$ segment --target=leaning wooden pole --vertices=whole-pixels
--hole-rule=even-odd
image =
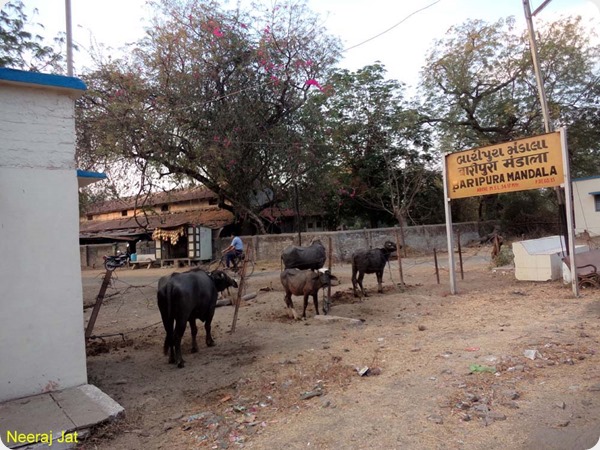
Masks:
[[[98,295],[85,331],[85,337],[86,341],[89,339],[93,331],[94,326],[108,286],[110,282],[112,275],[113,271],[107,269]]]
[[[235,300],[235,307],[233,320],[231,328],[231,333],[235,332],[238,314],[239,309],[245,289],[246,271],[247,263],[253,256],[253,247],[251,243],[248,246],[248,250],[245,255],[245,256],[240,273],[240,281],[237,293]]]
[[[437,251],[435,247],[433,250],[434,254],[434,258],[435,270],[437,280],[437,284],[440,284],[439,268],[438,264]]]

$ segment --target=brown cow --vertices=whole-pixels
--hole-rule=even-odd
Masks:
[[[318,290],[322,287],[330,285],[332,281],[337,281],[337,277],[333,275],[327,270],[320,269],[317,273],[311,270],[285,269],[280,276],[282,284],[285,290],[285,295],[284,300],[288,309],[290,310],[294,318],[299,319],[294,309],[292,301],[292,295],[300,296],[304,296],[304,305],[302,318],[306,318],[306,311],[308,303],[308,297],[312,295],[316,314],[319,315],[318,304]]]

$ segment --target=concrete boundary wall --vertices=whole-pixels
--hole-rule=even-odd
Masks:
[[[396,235],[401,243],[400,228],[388,228],[302,233],[302,246],[308,246],[313,239],[320,239],[327,249],[330,237],[333,249],[333,262],[349,262],[353,252],[362,248],[373,248],[382,247],[386,240],[396,242]],[[423,225],[404,228],[405,244],[408,248],[421,252],[432,252],[434,248],[443,251],[447,250],[447,238],[445,225]],[[240,236],[247,246],[250,242],[255,250],[255,260],[279,260],[282,250],[289,245],[298,245],[298,233],[288,234],[249,236]],[[479,224],[475,222],[455,224],[453,228],[455,233],[460,232],[462,246],[474,240],[479,240]],[[221,249],[225,248],[230,244],[231,238],[221,238],[215,241],[215,254],[220,254]]]
[[[312,239],[320,239],[327,249],[331,237],[333,249],[333,262],[349,262],[352,254],[356,249],[382,247],[385,241],[390,240],[396,243],[396,234],[401,243],[400,228],[382,228],[378,229],[348,230],[342,231],[302,233],[302,246],[308,246]],[[446,225],[424,225],[407,227],[404,232],[407,247],[418,252],[431,253],[435,248],[441,251],[447,251]],[[279,261],[282,250],[289,245],[298,245],[298,233],[272,235],[240,236],[247,247],[250,242],[255,250],[255,260],[260,261],[268,260]],[[102,268],[103,262],[102,256],[107,254],[114,255],[117,249],[125,252],[126,248],[124,243],[117,244],[106,244],[84,245],[80,246],[81,269]],[[479,226],[477,222],[454,224],[454,233],[460,232],[462,246],[474,240],[479,240]],[[222,250],[230,244],[231,238],[218,238],[214,242],[213,255],[218,256]]]

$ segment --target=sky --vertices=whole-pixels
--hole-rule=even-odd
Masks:
[[[514,15],[518,29],[526,30],[526,25],[522,0],[309,0],[309,6],[321,15],[324,25],[330,33],[340,37],[345,50],[339,66],[353,71],[379,60],[388,69],[388,76],[403,82],[412,88],[416,84],[427,53],[435,39],[441,39],[451,26],[460,24],[469,19],[480,19],[490,22]],[[93,43],[104,47],[103,56],[118,55],[118,50],[126,43],[135,41],[143,36],[145,27],[149,25],[151,10],[143,0],[71,0],[73,38],[80,48],[74,55],[75,76],[91,66],[89,51]],[[578,14],[600,31],[600,0],[553,0],[534,18],[534,26],[542,21],[554,20],[563,15]],[[65,30],[65,0],[23,0],[29,12],[37,7],[38,13],[30,17],[45,26],[43,34],[49,36]],[[529,0],[533,11],[542,4],[544,0]],[[354,48],[350,48],[393,28],[384,34]],[[243,6],[249,4],[251,0],[240,0]],[[269,5],[272,0],[262,0]],[[7,0],[0,0],[1,7]]]

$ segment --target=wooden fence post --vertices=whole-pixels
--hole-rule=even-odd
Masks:
[[[398,267],[400,279],[401,286],[404,288],[405,287],[405,283],[403,278],[402,261],[401,251],[401,246],[398,234],[398,231],[396,227],[395,232],[395,236],[397,249],[396,254],[397,252]]]
[[[108,286],[110,282],[112,275],[113,271],[107,269],[98,295],[85,331],[85,337],[86,341],[90,338],[101,306]]]
[[[437,252],[435,247],[433,250],[434,251],[434,255],[435,271],[437,280],[437,284],[440,284],[439,267],[438,265]]]
[[[235,331],[239,308],[243,295],[244,297],[246,287],[245,282],[246,277],[245,276],[247,264],[248,260],[253,260],[254,256],[254,248],[252,243],[248,246],[248,250],[245,255],[245,256],[240,273],[240,281],[237,294],[235,301],[235,307],[233,320],[231,328],[232,335]]]

